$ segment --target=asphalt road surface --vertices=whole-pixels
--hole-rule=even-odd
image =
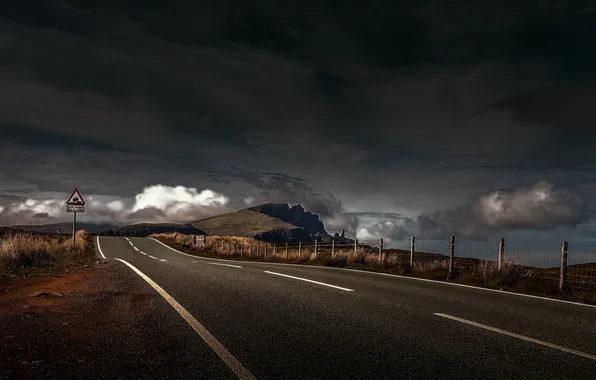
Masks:
[[[214,379],[519,379],[596,379],[596,308],[586,306],[387,275],[330,268],[266,263],[242,262],[192,257],[175,251],[152,239],[99,237],[97,241],[103,255],[110,260],[120,259],[119,263],[138,275],[139,284],[150,283],[161,293],[172,317],[182,321],[180,331],[188,345],[189,354],[206,361],[204,374],[198,365],[190,377]]]

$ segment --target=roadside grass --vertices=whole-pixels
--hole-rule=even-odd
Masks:
[[[92,235],[82,230],[75,235],[75,245],[73,246],[71,236],[61,236],[50,234],[33,234],[22,232],[6,233],[0,237],[0,279],[8,279],[45,272],[53,270],[68,269],[72,267],[87,264],[93,261],[95,254]]]
[[[402,250],[387,250],[380,260],[378,250],[368,250],[358,247],[355,253],[353,248],[342,247],[336,248],[332,257],[329,250],[321,249],[318,258],[312,245],[303,246],[299,251],[294,244],[286,253],[285,244],[275,245],[246,237],[226,236],[207,236],[207,242],[204,246],[193,245],[193,236],[176,233],[170,234],[155,234],[150,236],[180,251],[202,257],[221,258],[242,261],[261,261],[335,267],[378,272],[449,282],[534,295],[596,304],[596,288],[583,288],[571,286],[560,293],[558,286],[558,274],[552,269],[537,268],[525,265],[521,260],[513,257],[505,258],[500,271],[497,262],[493,261],[456,257],[453,272],[449,274],[449,257],[442,255],[423,252],[415,252],[413,266],[409,262],[409,252]]]

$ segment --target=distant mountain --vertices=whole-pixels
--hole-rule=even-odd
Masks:
[[[328,234],[324,227],[324,225],[317,214],[305,211],[301,205],[296,205],[290,208],[288,204],[265,203],[261,205],[249,208],[248,210],[252,210],[281,220],[303,229],[314,235],[326,235]]]
[[[9,227],[29,231],[34,231],[44,233],[57,233],[59,229],[61,234],[72,234],[72,222],[65,223],[54,223],[48,224],[28,225],[6,226]],[[105,230],[119,228],[117,225],[109,224],[77,223],[77,230],[84,230],[90,233],[97,233]]]
[[[291,207],[287,204],[267,203],[235,212],[227,213],[185,224],[173,223],[144,223],[122,226],[107,224],[77,223],[77,229],[103,236],[134,236],[143,237],[158,233],[172,233],[177,232],[185,234],[251,237],[260,240],[270,242],[311,242],[317,239],[323,243],[329,243],[333,240],[340,244],[350,244],[355,241],[345,237],[344,232],[332,236],[328,234],[318,215],[307,211],[300,204]],[[16,226],[28,230],[32,229],[44,233],[56,233],[59,229],[62,234],[72,234],[72,223],[55,223],[49,224],[32,226]]]
[[[141,223],[108,229],[99,232],[98,235],[103,236],[114,236],[145,237],[152,234],[165,233],[173,233],[177,232],[182,234],[197,235],[206,235],[205,231],[196,228],[190,224],[166,223]]]
[[[302,206],[297,205],[290,208],[288,204],[268,203],[238,211],[215,216],[190,223],[195,227],[205,231],[208,235],[252,237],[259,240],[271,242],[295,242],[299,241],[311,242],[316,238],[323,242],[330,242],[334,238],[326,232],[323,224],[318,215],[305,211]],[[353,243],[353,239],[348,239],[336,234],[336,243]]]

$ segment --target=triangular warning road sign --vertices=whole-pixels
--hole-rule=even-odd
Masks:
[[[83,198],[78,189],[79,188],[75,188],[75,189],[69,198],[67,202],[68,205],[85,205],[85,202]]]

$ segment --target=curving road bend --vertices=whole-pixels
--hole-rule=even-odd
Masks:
[[[139,286],[150,284],[163,296],[163,303],[172,310],[171,317],[186,321],[182,332],[190,350],[195,350],[197,358],[210,358],[202,374],[200,365],[193,377],[215,379],[504,379],[593,379],[596,373],[596,308],[587,306],[378,274],[330,268],[198,258],[182,254],[152,239],[97,237],[98,252],[109,260],[115,260],[138,275]]]

